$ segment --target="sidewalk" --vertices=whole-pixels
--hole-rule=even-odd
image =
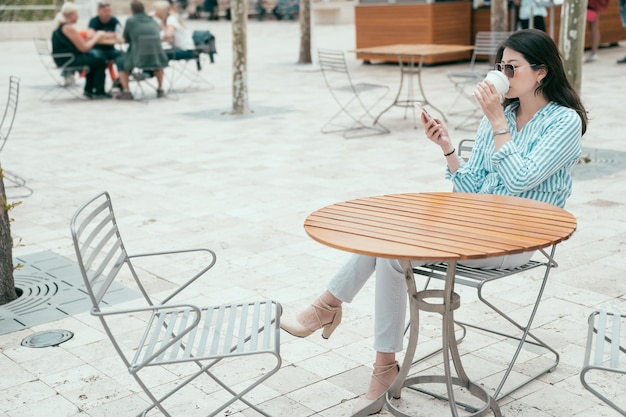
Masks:
[[[32,41],[0,42],[0,101],[4,104],[10,74],[21,77],[19,109],[13,131],[2,155],[2,167],[24,177],[35,193],[12,212],[16,257],[47,251],[75,260],[68,223],[79,204],[103,189],[110,192],[128,252],[208,246],[217,252],[218,264],[198,290],[207,302],[267,297],[280,301],[286,310],[295,310],[312,301],[348,255],[310,240],[302,228],[308,213],[333,202],[379,194],[450,190],[450,184],[443,178],[444,162],[437,149],[399,108],[390,110],[381,120],[392,134],[347,140],[338,135],[323,135],[318,130],[336,109],[316,66],[296,64],[299,53],[299,28],[297,22],[248,22],[248,76],[251,115],[232,116],[231,22],[188,21],[191,29],[210,29],[217,39],[216,62],[203,70],[215,88],[201,92],[180,92],[178,100],[116,101],[62,101],[49,104],[38,100],[51,81],[38,60]],[[626,155],[623,108],[625,66],[615,62],[626,54],[625,46],[600,49],[598,61],[584,66],[582,97],[591,121],[582,143],[591,162],[574,168],[574,191],[565,208],[578,218],[578,231],[556,251],[559,268],[553,270],[536,321],[537,333],[558,349],[562,360],[555,371],[499,402],[504,416],[513,417],[609,417],[618,415],[582,388],[578,378],[583,359],[587,315],[598,307],[626,311],[625,207]],[[146,405],[146,399],[117,356],[95,317],[83,313],[0,336],[0,417],[38,416],[75,417],[133,416]],[[368,283],[354,303],[344,306],[344,321],[328,341],[316,334],[303,340],[282,333],[283,368],[249,398],[273,416],[347,416],[368,383],[373,361],[373,283]],[[491,388],[493,352],[485,348],[483,338],[471,335],[459,346],[469,377]],[[425,89],[431,101],[446,110],[456,96],[445,73],[468,64],[432,66],[424,69]],[[349,66],[356,80],[389,84],[391,91],[381,106],[390,101],[399,81],[398,66],[386,64],[364,65],[348,52]],[[313,47],[352,50],[355,46],[354,27],[350,25],[314,27]],[[199,385],[176,400],[176,415],[204,416],[212,394]],[[64,329],[74,332],[74,337],[56,348],[35,349],[19,346],[25,336],[48,329]],[[526,277],[519,282],[493,284],[513,310],[526,308],[530,296],[524,289],[533,279]],[[426,417],[446,415],[447,407],[406,395],[408,403]],[[461,290],[461,316],[480,311],[474,292]],[[436,317],[426,318],[420,344],[439,337]],[[222,415],[255,416],[237,404]],[[155,385],[178,378],[168,372],[155,372]],[[415,370],[433,367],[439,373],[441,358],[436,356]],[[473,136],[473,131],[452,131],[455,141]],[[622,383],[610,389],[626,398]]]

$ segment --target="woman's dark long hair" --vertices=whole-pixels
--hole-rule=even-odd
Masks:
[[[582,122],[582,134],[586,132],[587,120],[587,113],[581,101],[579,96],[566,77],[562,58],[557,46],[552,39],[544,32],[537,29],[523,29],[515,32],[500,46],[496,56],[496,62],[501,62],[504,49],[508,48],[522,54],[529,64],[533,64],[532,68],[535,72],[542,68],[546,69],[546,75],[536,89],[534,94],[542,94],[549,100],[566,107],[574,109],[580,117]],[[506,99],[504,103],[505,106],[519,99]]]

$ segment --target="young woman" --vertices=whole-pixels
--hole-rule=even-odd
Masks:
[[[85,75],[86,80],[84,90],[84,95],[90,99],[111,98],[110,94],[105,93],[105,72],[106,62],[102,59],[96,57],[88,53],[93,47],[106,33],[102,31],[97,31],[91,39],[85,41],[76,29],[75,25],[78,19],[78,8],[72,3],[64,3],[56,19],[60,23],[52,35],[52,51],[55,63],[58,67],[62,68],[67,65],[72,68],[83,67],[87,67],[88,70]]]
[[[453,182],[455,191],[462,192],[507,195],[534,199],[563,207],[571,192],[572,184],[570,169],[578,161],[581,151],[581,137],[586,130],[587,118],[585,110],[578,95],[566,78],[563,63],[556,44],[545,32],[535,29],[516,31],[500,46],[496,59],[496,68],[509,77],[510,87],[505,95],[504,106],[493,84],[483,81],[476,87],[475,96],[485,115],[479,126],[470,160],[466,162],[459,158],[446,127],[442,121],[422,113],[421,117],[427,138],[439,146],[447,164],[447,177]],[[305,337],[320,329],[324,338],[328,338],[340,323],[342,303],[351,301],[372,274],[376,273],[375,326],[374,347],[376,351],[373,375],[367,393],[356,406],[355,410],[372,414],[379,412],[384,404],[384,394],[395,378],[399,369],[394,355],[403,349],[404,320],[406,312],[406,286],[401,266],[394,260],[354,255],[330,281],[326,290],[308,307],[292,318],[281,319],[281,327],[292,335]],[[531,258],[532,252],[501,257],[461,262],[466,265],[485,268],[513,268],[525,263]]]

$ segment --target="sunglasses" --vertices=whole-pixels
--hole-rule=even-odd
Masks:
[[[502,64],[498,63],[496,64],[495,65],[495,69],[502,72],[509,78],[514,78],[516,70],[529,67],[533,67],[537,65],[538,64],[530,64],[526,66],[516,67],[514,65],[510,64]]]

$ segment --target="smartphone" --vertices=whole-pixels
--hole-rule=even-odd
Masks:
[[[426,120],[428,121],[432,120],[432,116],[427,112],[421,103],[414,103],[414,107],[421,111],[425,116]]]

